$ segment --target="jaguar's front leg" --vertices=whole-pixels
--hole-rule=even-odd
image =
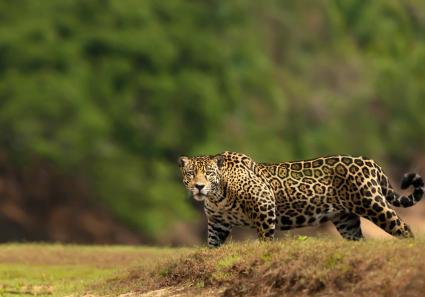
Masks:
[[[233,227],[229,224],[216,219],[210,219],[209,217],[208,222],[208,247],[212,248],[214,247],[218,247],[222,244],[224,243],[230,232],[232,228]]]

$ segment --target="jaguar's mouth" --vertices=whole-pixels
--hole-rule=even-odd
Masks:
[[[204,201],[205,197],[206,197],[206,195],[200,192],[199,192],[195,194],[193,194],[193,198],[198,201]]]

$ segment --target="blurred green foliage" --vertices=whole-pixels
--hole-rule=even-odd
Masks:
[[[261,1],[103,0],[1,0],[0,5],[0,147],[22,165],[35,156],[50,161],[59,168],[85,177],[93,187],[97,198],[128,223],[151,235],[155,234],[175,221],[194,217],[179,177],[175,161],[180,154],[209,154],[227,150],[242,151],[262,161],[272,161],[305,158],[334,153],[363,154],[397,166],[425,152],[425,2],[417,0],[394,1],[382,0]]]

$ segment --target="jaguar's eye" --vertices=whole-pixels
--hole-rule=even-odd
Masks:
[[[190,177],[194,177],[194,171],[188,171],[187,170],[186,175]]]
[[[214,173],[214,171],[206,171],[206,175],[209,176],[213,175]]]

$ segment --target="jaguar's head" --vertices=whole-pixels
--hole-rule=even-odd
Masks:
[[[182,173],[183,182],[188,191],[192,193],[194,200],[202,201],[207,197],[212,200],[218,199],[223,195],[222,182],[222,174],[221,170],[224,163],[224,157],[221,155],[216,155],[214,156],[210,156],[188,157],[184,156],[180,157],[178,162]]]

